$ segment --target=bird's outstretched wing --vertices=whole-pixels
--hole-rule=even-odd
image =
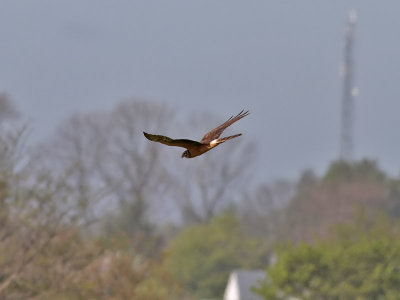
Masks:
[[[232,116],[225,122],[219,126],[209,132],[205,134],[201,141],[204,144],[209,143],[214,140],[218,138],[222,134],[224,130],[235,122],[248,115],[249,111],[244,112],[244,110],[242,110],[239,114],[234,117]]]
[[[145,132],[143,132],[144,136],[148,139],[152,141],[161,143],[169,146],[173,146],[182,147],[187,149],[191,147],[196,146],[202,145],[202,144],[196,141],[185,139],[173,139],[165,136],[149,134]]]

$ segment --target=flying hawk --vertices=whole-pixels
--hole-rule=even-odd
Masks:
[[[228,140],[232,139],[236,137],[241,136],[242,133],[222,138],[219,138],[225,129],[231,125],[235,122],[248,115],[249,111],[244,112],[243,109],[239,114],[234,117],[232,116],[225,122],[219,126],[204,135],[204,136],[200,142],[195,141],[187,139],[173,139],[165,136],[159,135],[154,135],[143,132],[144,136],[148,139],[152,141],[161,143],[170,146],[174,146],[186,148],[187,150],[182,153],[182,158],[192,158],[201,155],[222,143]]]

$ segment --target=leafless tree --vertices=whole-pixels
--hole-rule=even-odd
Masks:
[[[26,282],[38,282],[43,274],[39,275],[34,271],[38,271],[37,267],[44,263],[61,263],[73,257],[69,254],[51,258],[51,262],[44,258],[47,251],[59,242],[60,234],[65,226],[73,224],[67,209],[59,209],[55,200],[65,201],[69,196],[69,186],[63,183],[62,178],[55,179],[48,173],[33,173],[25,150],[23,146],[25,137],[24,131],[18,128],[6,128],[0,127],[0,142],[2,153],[0,161],[0,299],[7,294],[7,299],[20,299],[32,296],[30,286],[24,286]],[[63,241],[68,243],[68,238],[64,237]]]
[[[4,121],[5,120],[15,119],[19,117],[21,115],[20,114],[15,105],[8,94],[4,92],[0,92],[0,122]]]
[[[296,191],[296,187],[295,183],[285,180],[277,180],[269,183],[265,182],[260,184],[255,188],[246,194],[245,201],[239,203],[239,212],[241,217],[242,223],[248,234],[258,236],[264,238],[273,242],[277,240],[280,233],[280,227],[285,223],[284,216],[280,211],[289,204]]]
[[[86,218],[89,223],[99,216],[111,212],[118,214],[118,218],[111,218],[109,229],[118,227],[128,233],[138,230],[147,230],[150,222],[149,210],[152,206],[159,205],[158,201],[168,186],[168,175],[160,146],[147,141],[143,136],[142,131],[147,130],[155,131],[166,130],[172,122],[175,112],[165,105],[152,103],[147,101],[127,101],[119,105],[111,112],[81,114],[73,116],[59,126],[53,138],[38,147],[36,156],[40,166],[48,166],[60,172],[67,170],[71,175],[69,179],[75,195],[74,201],[79,203],[81,208],[87,210]]]
[[[73,299],[108,299],[112,297],[116,299],[125,299],[131,297],[138,299],[176,299],[175,293],[179,291],[179,286],[163,274],[148,260],[123,247],[118,248],[114,246],[107,248],[103,238],[101,243],[94,237],[82,231],[85,225],[82,221],[86,213],[75,196],[83,191],[79,188],[79,175],[85,168],[76,168],[75,163],[80,161],[59,162],[61,166],[63,162],[68,167],[54,172],[46,167],[57,167],[51,155],[44,159],[48,155],[56,153],[60,159],[68,159],[66,152],[56,150],[67,150],[58,147],[63,145],[59,143],[53,152],[43,152],[43,157],[32,157],[23,149],[24,134],[18,129],[0,127],[0,144],[1,148],[0,165],[0,299],[54,299],[58,298]],[[80,159],[90,165],[84,157],[87,146],[83,138],[73,145],[65,144],[81,155]],[[157,278],[157,288],[151,289],[146,288],[148,277]],[[94,184],[99,178],[86,177],[90,172],[80,178],[86,180],[82,186]],[[84,191],[95,192],[90,185],[90,189],[84,188]]]
[[[251,167],[255,157],[255,146],[242,137],[228,142],[200,157],[188,160],[179,158],[183,149],[165,147],[157,143],[150,142],[143,137],[142,131],[166,135],[176,138],[200,138],[204,133],[218,125],[215,117],[197,114],[187,122],[179,122],[175,117],[175,111],[165,105],[141,101],[129,101],[121,104],[110,112],[76,115],[62,123],[53,139],[40,148],[40,162],[46,161],[52,166],[59,164],[59,170],[71,170],[71,185],[75,187],[76,199],[87,209],[88,215],[101,215],[105,212],[116,212],[119,218],[109,217],[108,229],[118,228],[128,232],[146,232],[153,223],[177,222],[181,218],[185,224],[203,222],[207,221],[236,198],[248,186],[246,182],[251,174]]]

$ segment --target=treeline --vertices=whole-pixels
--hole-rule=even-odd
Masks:
[[[275,248],[275,263],[267,266],[266,280],[253,289],[266,299],[287,299],[291,297],[302,299],[399,299],[400,291],[400,221],[399,217],[400,193],[400,178],[392,178],[383,172],[374,161],[363,160],[352,163],[340,161],[332,163],[324,175],[319,177],[308,171],[299,179],[296,193],[288,205],[277,213],[271,222],[277,220],[278,236],[282,237]]]
[[[9,299],[186,299],[221,298],[230,272],[238,268],[268,269],[268,281],[254,288],[268,299],[293,296],[305,298],[344,299],[357,295],[385,296],[394,294],[399,268],[394,254],[399,241],[396,222],[400,212],[400,180],[384,173],[374,161],[364,160],[354,163],[334,162],[322,177],[306,170],[295,183],[283,180],[271,183],[252,184],[252,167],[256,160],[256,145],[242,138],[197,159],[185,160],[180,158],[180,149],[166,148],[143,139],[142,131],[157,132],[174,137],[185,136],[195,139],[221,121],[211,115],[196,115],[187,120],[180,120],[172,107],[147,101],[126,101],[110,111],[74,115],[60,124],[51,137],[37,145],[26,145],[28,130],[5,94],[0,101],[0,263],[0,298]],[[377,268],[388,275],[382,284],[376,279],[375,294],[360,294],[367,284],[380,276],[358,277],[348,282],[345,275],[360,270],[371,273],[371,268]],[[328,267],[329,263],[337,264],[343,256],[343,267],[346,261],[353,261],[353,270]],[[348,294],[335,294],[332,290],[343,290],[343,280],[349,285]],[[381,294],[390,288],[392,293]],[[382,254],[374,256],[375,250]],[[391,269],[384,268],[390,263]]]

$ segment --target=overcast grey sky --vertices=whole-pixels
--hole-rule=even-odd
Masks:
[[[350,9],[355,9],[359,15],[356,31],[356,83],[361,91],[356,103],[355,158],[369,157],[376,159],[385,170],[398,176],[400,169],[400,116],[400,1],[339,1],[278,1],[228,0],[108,1],[0,0],[0,91],[8,92],[26,117],[32,121],[33,137],[40,140],[51,133],[60,121],[74,112],[110,109],[117,103],[128,98],[141,98],[167,102],[177,107],[181,116],[215,109],[222,119],[245,108],[251,110],[251,116],[237,123],[234,129],[243,133],[245,138],[257,139],[260,156],[257,169],[268,179],[283,177],[295,178],[305,167],[321,171],[338,156],[340,123],[341,83],[339,68],[342,58],[344,26]]]

